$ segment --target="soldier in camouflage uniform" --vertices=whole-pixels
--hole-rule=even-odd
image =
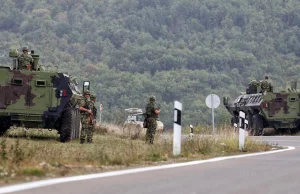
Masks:
[[[249,82],[248,94],[253,94],[260,93],[261,91],[261,89],[260,82],[255,80],[251,80],[250,84]]]
[[[28,47],[23,47],[22,52],[23,50],[23,54],[19,55],[17,59],[18,63],[18,69],[20,70],[24,70],[26,69],[31,70],[31,66],[33,62],[33,60],[32,56],[28,54],[28,49],[29,51]]]
[[[92,130],[92,132],[96,131],[95,130],[96,123],[97,113],[97,109],[95,105],[96,101],[97,98],[95,94],[91,94],[90,97],[91,101],[93,105],[92,111],[93,115]],[[93,133],[92,134],[93,137]],[[91,138],[92,140],[92,137]]]
[[[268,78],[267,74],[265,77],[265,81],[264,79],[261,83],[262,92],[272,92],[273,90],[273,88],[271,84],[268,79]]]
[[[93,120],[94,122],[93,113],[93,108],[94,104],[91,100],[90,97],[90,93],[89,91],[85,91],[84,94],[85,99],[81,101],[80,108],[81,120],[82,126],[80,138],[80,142],[82,145],[85,141],[85,137],[87,136],[87,141],[88,143],[92,143],[93,129]]]
[[[158,114],[160,113],[160,109],[158,105],[156,104],[155,100],[155,96],[151,96],[147,105],[146,106],[146,120],[147,124],[146,141],[148,143],[153,144],[155,132],[156,132],[157,124]]]

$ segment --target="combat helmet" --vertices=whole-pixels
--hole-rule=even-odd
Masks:
[[[22,49],[22,51],[28,51],[29,50],[27,46],[24,46]]]
[[[259,85],[259,82],[256,80],[251,80],[249,84],[250,85]]]
[[[152,95],[151,97],[150,95],[149,101],[150,101],[154,102],[156,99],[154,95]]]
[[[91,100],[95,100],[96,98],[96,96],[93,92],[91,95],[90,93],[90,98]]]
[[[84,95],[90,95],[90,91],[89,90],[85,90],[83,94]]]

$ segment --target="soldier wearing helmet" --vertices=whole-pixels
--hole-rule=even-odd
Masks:
[[[83,97],[90,98],[90,91],[86,90],[85,90],[83,94],[85,96]]]
[[[87,141],[88,143],[92,143],[93,131],[93,124],[94,120],[93,109],[94,104],[91,100],[90,97],[90,93],[87,89],[83,94],[85,99],[81,100],[80,107],[80,112],[81,118],[82,128],[80,136],[80,142],[82,145],[85,141],[86,136],[87,137]]]
[[[97,115],[97,109],[95,105],[97,98],[95,94],[93,92],[90,96],[91,101],[93,105],[92,109],[93,117],[93,121],[92,123],[93,133],[95,130]]]
[[[247,90],[247,94],[253,94],[260,93],[261,91],[261,89],[260,82],[256,80],[251,80],[251,83],[250,81],[249,86]]]
[[[28,53],[29,50],[28,47],[24,46],[22,50],[24,52],[20,55],[19,55],[17,59],[18,63],[18,69],[20,70],[24,70],[26,69],[31,70],[31,66],[33,62],[33,59],[31,55],[29,54]]]
[[[262,81],[261,82],[261,86],[262,92],[273,92],[273,87],[269,81],[269,77],[266,75],[264,80]]]
[[[96,100],[96,96],[93,92],[91,95],[90,93],[90,99],[95,102]]]
[[[149,99],[149,101],[146,106],[146,121],[145,119],[146,124],[143,126],[146,126],[147,130],[146,135],[146,142],[152,144],[153,144],[155,132],[156,132],[158,116],[159,112],[160,114],[160,109],[159,105],[156,104],[155,99],[156,101],[155,96],[151,96]]]

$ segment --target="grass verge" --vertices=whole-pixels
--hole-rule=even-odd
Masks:
[[[55,132],[33,130],[27,131],[19,130],[10,130],[5,137],[0,138],[0,185],[19,182],[29,181],[48,178],[84,174],[100,172],[145,166],[171,163],[210,158],[215,157],[271,150],[272,146],[263,142],[250,139],[246,139],[244,152],[238,151],[238,140],[236,135],[225,130],[214,136],[196,136],[192,139],[184,138],[182,142],[182,151],[180,156],[172,157],[172,134],[160,134],[156,135],[154,145],[145,144],[144,137],[145,131],[140,131],[135,128],[127,128],[111,125],[103,125],[97,127],[94,137],[94,144],[79,144],[78,140],[66,143],[60,143],[58,134]]]

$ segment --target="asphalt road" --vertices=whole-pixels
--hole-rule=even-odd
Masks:
[[[160,194],[194,194],[198,193],[209,194],[265,194],[296,194],[300,193],[300,136],[291,137],[285,136],[280,137],[276,136],[270,137],[263,137],[263,140],[284,146],[295,146],[295,150],[265,155],[253,156],[244,158],[234,159],[174,168],[150,171],[110,177],[64,183],[22,191],[14,192],[20,194],[92,194],[114,194],[118,193],[125,194],[139,194],[143,193]]]

